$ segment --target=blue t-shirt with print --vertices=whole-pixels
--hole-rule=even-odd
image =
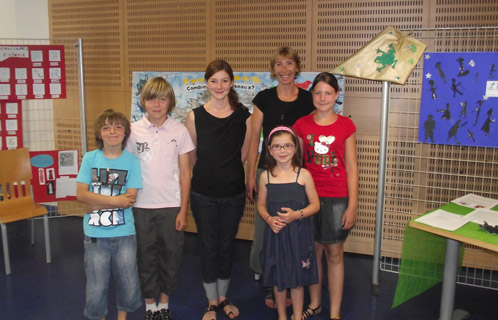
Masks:
[[[124,149],[120,157],[113,159],[106,158],[100,148],[86,153],[83,158],[79,172],[76,181],[89,185],[89,190],[95,193],[108,196],[116,196],[125,193],[127,188],[134,188],[138,189],[142,188],[142,183],[140,163],[139,159],[134,155]],[[85,213],[83,221],[83,228],[85,236],[100,238],[126,236],[135,234],[134,220],[131,208],[111,208],[107,209],[97,210],[89,213]]]

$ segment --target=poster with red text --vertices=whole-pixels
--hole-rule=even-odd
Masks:
[[[65,58],[63,45],[0,45],[0,100],[50,99],[55,99],[66,98]]]

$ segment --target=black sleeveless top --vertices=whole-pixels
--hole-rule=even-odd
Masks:
[[[245,177],[243,165],[241,158],[241,149],[243,145],[246,132],[246,121],[250,115],[248,109],[244,107],[236,110],[226,118],[217,118],[210,114],[205,109],[203,105],[193,110],[194,113],[197,142],[196,154],[197,158],[193,170],[193,174],[191,186],[191,190],[196,193],[212,197],[226,197],[238,195],[245,192]]]
[[[298,88],[298,96],[296,100],[288,102],[278,99],[277,87],[273,87],[259,92],[252,101],[263,114],[263,121],[262,125],[264,141],[260,159],[258,164],[258,168],[264,168],[265,159],[267,152],[267,139],[270,132],[273,128],[279,125],[286,125],[291,126],[300,118],[311,113],[315,109],[313,104],[311,92],[300,88]]]

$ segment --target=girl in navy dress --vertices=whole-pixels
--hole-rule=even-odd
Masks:
[[[278,126],[271,131],[268,138],[268,153],[266,159],[267,170],[260,175],[258,202],[258,211],[261,217],[266,223],[263,250],[261,254],[264,286],[273,287],[279,316],[279,320],[287,319],[286,312],[286,289],[290,289],[294,316],[294,320],[301,320],[304,294],[303,286],[311,285],[318,282],[318,273],[311,221],[309,217],[319,210],[319,200],[312,177],[308,170],[301,168],[301,154],[297,136],[292,129],[286,126]]]

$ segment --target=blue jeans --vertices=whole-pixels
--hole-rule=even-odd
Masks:
[[[84,315],[90,319],[99,319],[105,317],[107,313],[108,295],[108,290],[111,270],[116,284],[117,309],[126,312],[132,312],[138,309],[142,305],[136,260],[136,236],[128,236],[105,238],[92,238],[85,236],[84,243],[84,266],[86,277],[86,298],[84,311]]]
[[[237,233],[240,220],[243,214],[245,203],[245,193],[233,197],[219,198],[204,196],[195,192],[191,192],[190,198],[192,211],[196,224],[200,241],[201,259],[203,282],[208,283],[212,283],[217,281],[217,279],[230,279],[232,264],[232,253],[235,237]]]

